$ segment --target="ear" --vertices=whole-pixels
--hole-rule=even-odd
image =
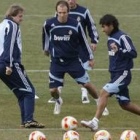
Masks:
[[[112,25],[109,25],[110,30],[112,31],[114,28],[115,27],[111,24]]]

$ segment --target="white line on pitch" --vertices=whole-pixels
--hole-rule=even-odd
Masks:
[[[45,15],[40,15],[37,14],[33,15],[25,15],[25,17],[51,17],[55,15],[50,15],[52,14],[48,15],[47,14]],[[120,17],[133,18],[140,18],[140,15],[116,15],[114,16]],[[101,17],[103,15],[95,15],[92,17]],[[4,17],[4,15],[0,15],[0,17]]]
[[[49,70],[26,70],[27,72],[34,73],[42,73],[49,72]],[[100,68],[102,69],[93,69],[93,71],[108,71],[108,69]],[[132,69],[132,71],[139,71],[140,69],[140,68],[136,68]]]
[[[104,128],[101,127],[100,129],[104,129],[113,130],[120,130],[129,129],[136,130],[140,129],[139,127],[133,127],[135,128],[131,127],[110,127],[112,128],[108,127]],[[9,129],[11,128],[8,129],[4,128],[6,129],[0,129],[0,131],[25,131],[36,130],[34,129],[23,129],[25,128],[17,129]],[[43,131],[45,130],[48,131],[64,131],[60,128],[47,128],[43,129],[38,129]],[[89,131],[89,129],[83,128],[78,128],[79,131]]]

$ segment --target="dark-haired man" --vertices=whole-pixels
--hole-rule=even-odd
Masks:
[[[136,105],[131,103],[129,95],[129,91],[128,86],[130,84],[131,80],[131,70],[133,67],[133,59],[137,57],[137,53],[135,48],[130,37],[125,33],[119,29],[119,23],[115,16],[111,15],[112,14],[108,14],[103,16],[100,20],[100,24],[102,28],[102,31],[108,36],[108,40],[107,45],[108,45],[109,63],[109,71],[111,75],[111,79],[103,88],[100,92],[99,99],[99,104],[97,108],[95,116],[92,120],[88,121],[81,121],[81,124],[86,127],[90,128],[91,130],[96,131],[98,128],[99,119],[100,119],[104,110],[104,109],[107,105],[108,97],[109,97],[115,94],[118,102],[122,109],[123,109],[135,114],[140,115],[140,108]]]

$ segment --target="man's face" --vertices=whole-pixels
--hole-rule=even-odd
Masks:
[[[113,25],[102,25],[102,30],[108,37],[110,35],[114,28],[113,29]]]
[[[58,16],[57,17],[59,21],[60,22],[65,23],[67,21],[68,15],[68,10],[66,6],[64,6],[58,5],[57,10],[57,14]]]
[[[67,0],[68,3],[70,7],[70,9],[72,9],[76,7],[76,0]]]
[[[17,23],[20,24],[23,20],[23,12],[20,12],[17,14],[18,15],[11,18]]]

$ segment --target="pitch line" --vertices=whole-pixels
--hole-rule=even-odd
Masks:
[[[40,18],[45,17],[51,17],[55,15],[49,14],[43,15],[35,14],[33,15],[25,15],[25,17],[36,17]],[[133,14],[131,15],[116,15],[114,16],[119,17],[132,18],[140,18],[140,15],[135,14],[137,15]],[[101,17],[103,15],[93,15],[93,17]],[[0,17],[4,17],[4,15],[0,15]]]
[[[116,17],[120,17],[133,18],[140,18],[140,15],[115,15]],[[51,17],[55,15],[53,15],[24,15],[27,17]],[[101,17],[103,15],[93,15],[93,17]]]
[[[45,73],[50,71],[48,70],[26,70],[27,72],[32,73]],[[91,70],[94,71],[108,71],[108,69],[103,69],[105,68],[97,69],[99,68]],[[131,70],[133,71],[140,71],[140,68],[135,68],[133,69]]]
[[[135,128],[131,127],[106,127],[104,128],[102,127],[98,130],[136,130],[140,129],[140,127],[133,127]],[[4,128],[6,129],[0,129],[0,131],[31,131],[29,130],[33,131],[37,129],[34,128],[35,129],[29,129],[23,128],[17,129],[7,128],[9,129]],[[39,129],[37,130],[46,131],[63,131],[62,128],[45,128],[41,129]],[[84,128],[79,128],[76,130],[81,131],[92,131],[90,129]]]

